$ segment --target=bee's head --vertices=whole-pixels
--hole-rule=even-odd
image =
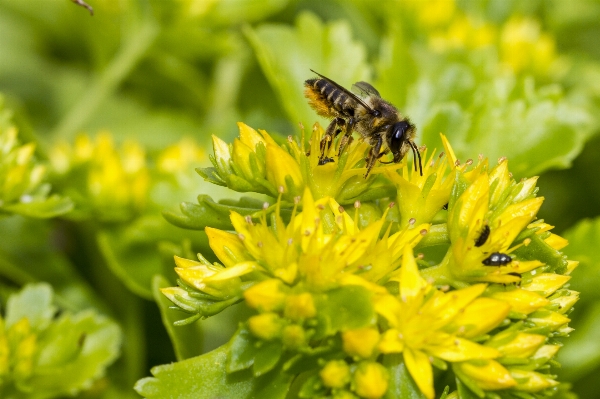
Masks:
[[[411,140],[414,134],[415,126],[407,121],[401,121],[391,125],[387,135],[387,144],[394,157],[394,162],[400,162],[410,147],[410,145],[407,141]]]
[[[415,135],[415,126],[407,120],[403,120],[395,123],[389,129],[386,136],[387,138],[387,144],[394,157],[393,162],[398,163],[404,158],[409,149],[413,149],[415,172],[417,169],[417,159],[418,161],[420,174],[422,175],[422,168],[420,154],[415,144],[412,140]]]

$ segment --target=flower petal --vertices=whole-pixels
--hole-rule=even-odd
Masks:
[[[435,394],[433,384],[433,373],[431,364],[427,355],[420,351],[407,348],[404,351],[404,359],[408,370],[417,385],[426,398],[433,399]]]

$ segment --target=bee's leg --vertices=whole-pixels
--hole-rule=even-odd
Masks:
[[[354,130],[355,120],[351,117],[347,122],[344,136],[340,139],[339,151],[338,152],[338,158],[342,154],[347,145],[351,142],[352,134],[353,128]]]
[[[380,153],[383,142],[382,138],[378,136],[377,140],[370,150],[366,162],[367,171],[364,177],[365,179],[369,176],[370,171],[376,162],[386,151]]]
[[[344,119],[337,117],[332,120],[332,121],[327,128],[324,136],[320,143],[320,148],[321,154],[320,159],[324,159],[326,152],[328,152],[335,137],[339,134],[346,123]]]
[[[380,152],[378,156],[377,155],[377,159],[381,159],[380,158],[388,153],[389,153],[389,149],[386,148],[384,151]],[[379,161],[383,163],[389,163],[387,162]]]

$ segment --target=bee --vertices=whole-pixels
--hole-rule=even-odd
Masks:
[[[368,155],[365,160],[367,169],[365,179],[378,159],[383,163],[399,163],[410,149],[413,153],[415,173],[417,169],[417,159],[420,173],[422,177],[422,167],[420,153],[414,141],[416,129],[407,117],[402,116],[394,106],[382,98],[377,90],[370,84],[362,81],[354,84],[351,88],[360,95],[351,92],[332,80],[312,70],[319,78],[305,80],[305,96],[309,101],[309,105],[321,116],[332,119],[320,144],[320,157],[319,164],[330,162],[326,154],[335,138],[343,131],[345,135],[340,139],[338,157],[342,154],[347,145],[352,141],[352,131],[357,131],[371,147]],[[387,162],[381,161],[381,157],[391,152],[394,160]]]

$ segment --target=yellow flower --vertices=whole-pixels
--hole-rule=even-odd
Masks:
[[[526,70],[532,71],[538,74],[547,74],[551,69],[557,58],[555,42],[553,37],[548,34],[541,31],[541,27],[539,22],[532,19],[522,17],[514,16],[503,25],[500,40],[500,44],[501,60],[511,68],[516,73],[520,73]]]
[[[429,228],[429,224],[411,225],[392,235],[384,234],[380,240],[379,236],[386,216],[371,224],[365,229],[359,230],[354,219],[347,214],[333,198],[325,198],[315,201],[307,188],[302,199],[302,212],[293,216],[291,221],[286,225],[278,214],[275,215],[274,224],[270,227],[262,215],[262,222],[255,224],[250,217],[244,217],[234,212],[231,215],[231,221],[247,254],[270,275],[278,278],[288,284],[303,280],[310,286],[321,289],[338,284],[349,275],[358,274],[365,280],[373,282],[390,277],[400,264],[401,248],[408,243],[412,248],[417,244]],[[215,238],[215,233],[211,229],[209,236],[211,247],[216,247],[215,253],[225,261],[230,258],[218,247],[236,248],[229,254],[242,254],[241,247]]]
[[[324,385],[331,388],[341,388],[349,383],[351,378],[350,369],[348,365],[345,361],[341,360],[331,360],[320,370],[319,375],[322,380]]]
[[[363,358],[370,358],[374,352],[379,341],[380,335],[378,330],[373,328],[364,328],[360,329],[347,331],[342,334],[343,346],[344,352],[350,356],[355,356]]]
[[[50,159],[55,168],[56,177],[72,191],[80,190],[73,195],[80,200],[79,208],[95,214],[101,219],[110,221],[127,220],[144,209],[146,205],[150,186],[150,175],[146,162],[145,150],[137,142],[129,141],[124,142],[120,148],[116,148],[111,135],[107,132],[100,132],[93,141],[86,135],[81,135],[76,138],[73,146],[63,143],[56,146],[50,151]],[[82,186],[78,187],[71,182],[82,180]]]
[[[392,353],[403,352],[407,368],[423,394],[428,398],[434,398],[433,374],[429,356],[452,362],[460,362],[476,359],[493,359],[501,356],[500,352],[493,348],[480,345],[464,338],[473,329],[477,330],[477,335],[485,333],[495,327],[503,321],[509,310],[507,306],[484,306],[487,310],[486,318],[471,317],[483,305],[477,299],[487,287],[483,284],[479,284],[446,293],[436,289],[421,277],[412,253],[409,247],[405,246],[400,277],[400,290],[399,297],[388,295],[380,298],[376,304],[376,311],[389,322],[390,328],[384,332],[379,348],[382,353]],[[461,326],[456,323],[461,320],[467,324]]]
[[[471,380],[476,383],[478,388],[482,390],[500,390],[514,387],[517,383],[508,370],[495,360],[487,359],[482,360],[468,361],[453,364],[453,369],[456,374],[464,380]],[[482,391],[479,396],[484,396]]]
[[[285,306],[284,315],[291,320],[296,321],[307,319],[314,317],[317,313],[312,295],[306,292],[297,295],[293,295],[287,296]]]
[[[364,361],[359,363],[353,375],[352,384],[355,392],[361,397],[369,399],[375,399],[380,398],[387,392],[389,381],[389,372],[380,363]]]
[[[249,288],[244,292],[244,296],[248,305],[253,308],[265,312],[269,312],[281,310],[285,304],[286,294],[284,285],[280,280],[274,279],[270,279],[256,284]]]
[[[19,146],[17,135],[17,129],[12,126],[0,132],[0,208],[14,202],[32,202],[31,196],[40,185],[46,173],[46,168],[42,165],[38,164],[34,161],[35,143],[30,143]]]
[[[538,392],[551,387],[557,386],[558,382],[546,375],[533,371],[525,370],[511,369],[510,373],[513,378],[518,382],[516,389],[520,391],[531,392]]]
[[[192,139],[188,137],[189,138],[184,138],[177,143],[173,144],[162,150],[157,159],[157,166],[159,171],[165,173],[176,176],[185,175],[194,166],[205,159],[205,154],[203,149]]]
[[[462,180],[461,184],[468,185],[456,199],[451,199],[448,214],[448,231],[451,243],[450,249],[441,264],[424,271],[425,276],[460,285],[457,281],[509,283],[520,281],[520,275],[544,265],[539,260],[521,260],[508,258],[509,254],[522,245],[512,245],[516,238],[530,223],[535,217],[543,201],[543,197],[535,197],[535,186],[536,178],[526,179],[515,185],[508,172],[505,159],[488,173],[482,167],[469,172],[460,171],[457,178]],[[509,260],[496,263],[490,261],[493,254],[500,254]],[[454,156],[450,151],[448,159],[452,160]]]
[[[184,282],[200,291],[217,298],[226,299],[240,294],[241,290],[241,283],[240,276],[251,272],[256,269],[256,265],[251,262],[240,263],[232,267],[227,268],[207,262],[204,258],[200,258],[200,261],[195,261],[182,258],[176,256],[175,259],[176,266],[175,271]]]
[[[450,191],[454,182],[452,176],[447,176],[448,163],[435,156],[435,151],[424,164],[422,176],[418,173],[408,168],[403,168],[401,175],[393,171],[387,171],[385,175],[396,185],[397,191],[397,202],[400,213],[400,226],[406,226],[412,218],[415,223],[427,223],[431,221],[436,213],[440,211],[445,204],[447,204],[450,196]],[[441,135],[444,145],[450,148],[445,136]],[[427,149],[421,155],[424,160],[427,160]]]
[[[279,336],[283,327],[282,320],[277,313],[263,313],[258,315],[253,316],[248,319],[248,326],[251,332],[257,337],[264,340],[271,340]]]
[[[348,144],[345,151],[340,155],[338,144],[332,146],[326,155],[330,161],[324,164],[320,160],[320,142],[324,135],[323,129],[317,124],[313,127],[309,149],[304,145],[304,137],[298,142],[290,136],[285,144],[279,144],[264,130],[257,131],[242,123],[238,123],[240,138],[234,140],[233,145],[229,145],[217,137],[213,137],[213,146],[214,156],[210,156],[214,167],[199,170],[205,179],[219,185],[223,185],[240,192],[254,191],[276,197],[282,196],[285,201],[292,202],[296,196],[301,195],[308,187],[315,199],[332,197],[342,204],[354,203],[358,199],[369,198],[369,190],[390,190],[386,181],[377,181],[376,175],[388,170],[395,170],[401,168],[403,164],[396,164],[374,167],[369,178],[365,179],[366,168],[364,164],[365,155],[370,146],[362,140],[355,140]]]
[[[486,21],[476,20],[471,17],[461,13],[454,18],[447,27],[430,31],[429,44],[431,48],[439,52],[447,51],[457,49],[476,49],[491,45],[497,40],[497,28],[493,25]]]

